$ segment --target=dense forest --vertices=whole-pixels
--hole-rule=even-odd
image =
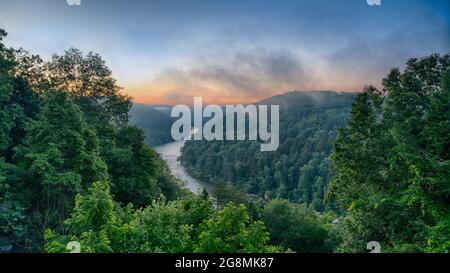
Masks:
[[[128,112],[131,106],[131,99],[122,94],[115,80],[99,55],[91,53],[84,55],[79,50],[70,49],[63,55],[54,55],[50,62],[45,62],[38,56],[29,53],[22,49],[17,50],[8,48],[0,44],[0,197],[0,236],[8,239],[18,251],[41,251],[44,246],[44,233],[48,228],[65,234],[64,221],[68,218],[75,205],[76,195],[84,193],[96,182],[104,188],[95,188],[110,192],[117,204],[132,204],[137,207],[146,205],[163,195],[171,201],[185,194],[178,181],[170,173],[165,163],[160,156],[144,143],[144,133],[136,127],[128,125]],[[6,34],[2,29],[0,39],[5,38]],[[98,239],[101,234],[90,234]]]
[[[276,153],[260,154],[255,143],[190,143],[183,152],[183,162],[195,162],[189,150],[217,173],[211,174],[196,164],[189,167],[191,171],[218,182],[214,199],[205,191],[199,194],[190,194],[170,172],[165,162],[145,141],[144,132],[128,122],[132,99],[123,94],[101,56],[72,49],[47,61],[22,49],[7,48],[2,42],[7,33],[0,29],[0,245],[2,250],[17,252],[69,252],[76,249],[74,242],[80,243],[80,252],[301,252],[366,252],[367,241],[379,241],[383,252],[450,252],[450,157],[450,56],[433,55],[422,59],[411,59],[403,71],[394,68],[383,81],[383,91],[369,86],[360,94],[317,93],[289,94],[294,97],[305,96],[297,101],[290,96],[282,110],[290,113],[281,119],[281,145]],[[263,198],[251,198],[242,192],[254,193]]]
[[[450,55],[441,56],[436,54],[425,58],[409,60],[403,72],[396,68],[391,70],[383,82],[383,90],[368,86],[353,99],[349,118],[344,126],[347,115],[349,96],[340,101],[336,94],[321,94],[327,98],[324,105],[315,105],[307,98],[308,94],[300,94],[303,107],[284,110],[289,114],[281,115],[280,128],[280,146],[277,152],[269,154],[260,152],[255,142],[230,143],[197,141],[188,142],[183,149],[182,162],[193,175],[207,180],[218,185],[217,197],[230,197],[229,191],[237,191],[242,201],[245,196],[242,191],[259,195],[265,199],[284,198],[308,205],[319,211],[325,210],[324,215],[338,213],[341,219],[335,232],[329,232],[327,242],[333,242],[337,252],[363,252],[369,241],[378,241],[385,252],[450,252]],[[294,100],[291,92],[286,100],[279,96],[274,101],[285,108]],[[274,242],[281,242],[275,239],[281,234],[274,234]],[[270,227],[272,222],[266,218],[266,224]],[[336,126],[340,127],[335,140]]]
[[[363,248],[368,240],[376,240],[385,248],[401,252],[450,252],[450,63],[450,55],[432,55],[422,59],[412,59],[408,61],[403,72],[393,68],[383,81],[383,91],[368,86],[354,101],[350,118],[345,128],[340,129],[331,157],[335,175],[332,179],[329,192],[347,212],[342,228],[344,241],[342,248],[346,251],[357,251]]]
[[[312,204],[316,210],[321,211],[325,210],[324,198],[328,183],[331,177],[329,156],[332,149],[332,143],[336,136],[338,127],[343,127],[349,115],[352,102],[356,95],[352,93],[338,93],[330,91],[322,91],[300,92],[296,91],[263,100],[259,104],[275,104],[280,105],[280,144],[277,150],[273,152],[261,152],[257,141],[187,141],[182,150],[181,162],[192,175],[199,178],[212,183],[230,183],[239,190],[265,198],[283,198],[299,203]]]

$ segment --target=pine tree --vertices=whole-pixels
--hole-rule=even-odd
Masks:
[[[73,206],[75,194],[83,191],[90,185],[91,181],[106,181],[108,178],[105,164],[99,156],[99,145],[95,133],[89,128],[84,120],[81,112],[64,91],[49,91],[44,95],[42,109],[36,121],[32,121],[27,129],[27,135],[23,145],[16,148],[16,159],[21,167],[29,172],[32,177],[27,185],[38,199],[32,200],[36,218],[41,218],[42,229],[61,224],[68,212]]]
[[[11,75],[11,71],[14,66],[12,51],[4,46],[2,42],[3,38],[8,34],[2,29],[0,29],[0,122],[0,157],[4,157],[5,152],[8,147],[11,140],[10,137],[10,132],[13,127],[15,123],[15,119],[21,114],[20,108],[19,108],[11,102],[14,89],[14,80]]]
[[[383,81],[384,94],[373,88],[368,89],[357,97],[352,109],[352,115],[347,127],[340,130],[332,155],[333,163],[336,174],[332,181],[329,193],[335,196],[342,208],[349,213],[342,224],[344,235],[343,251],[364,251],[367,242],[375,240],[380,242],[385,251],[449,251],[447,242],[450,234],[448,227],[450,213],[448,203],[450,199],[449,160],[448,148],[449,142],[449,100],[448,77],[450,66],[450,56],[432,55],[422,59],[411,59],[403,72],[394,68]]]

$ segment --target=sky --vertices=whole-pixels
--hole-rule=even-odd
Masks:
[[[0,27],[6,30],[9,34],[5,41],[8,46],[25,48],[49,61],[53,53],[62,54],[70,47],[75,47],[87,52],[92,51],[102,56],[125,92],[141,103],[164,104],[192,103],[194,96],[202,96],[205,102],[223,104],[254,102],[263,98],[293,90],[316,90],[361,91],[368,83],[380,87],[382,79],[393,67],[401,68],[409,58],[422,57],[434,53],[450,53],[450,0],[382,0],[379,6],[369,6],[366,0],[118,0],[81,0],[80,6],[69,6],[65,0],[0,0]]]

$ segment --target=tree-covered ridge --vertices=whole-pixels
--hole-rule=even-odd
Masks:
[[[348,214],[343,224],[344,243],[341,248],[345,251],[361,251],[369,239],[379,241],[384,248],[394,251],[405,251],[450,252],[450,63],[450,55],[432,55],[426,58],[409,60],[403,72],[394,68],[383,81],[383,91],[368,86],[365,91],[357,96],[352,108],[352,116],[347,126],[339,131],[332,155],[333,169],[336,174],[332,180],[330,193]]]
[[[143,130],[145,134],[145,141],[148,145],[155,146],[174,141],[171,135],[171,127],[174,120],[170,115],[171,107],[169,106],[153,105],[135,104],[134,103],[129,112],[130,116],[130,124],[134,125],[139,128]]]
[[[269,197],[280,196],[299,202],[309,203],[321,209],[310,196],[325,197],[325,208],[340,207],[341,221],[333,221],[338,225],[329,227],[324,241],[314,242],[314,238],[320,238],[320,227],[301,244],[296,244],[306,230],[299,232],[299,227],[309,227],[308,220],[318,218],[301,216],[298,223],[291,223],[302,211],[299,206],[292,215],[287,208],[297,206],[286,202],[283,209],[276,207],[284,204],[273,201],[263,208],[273,212],[271,217],[260,213],[270,233],[272,242],[301,252],[308,246],[313,248],[305,251],[319,251],[327,248],[329,242],[335,252],[365,252],[368,241],[379,241],[383,252],[450,252],[450,109],[450,55],[434,55],[419,59],[412,59],[408,61],[404,70],[392,69],[383,82],[383,91],[369,86],[353,100],[349,119],[339,131],[336,141],[332,139],[322,147],[326,151],[329,143],[333,143],[331,157],[324,163],[317,154],[304,166],[300,168],[297,187],[286,187],[286,183],[267,183],[259,177],[269,177],[271,181],[290,181],[293,171],[285,167],[293,163],[288,157],[296,143],[281,135],[280,150],[287,153],[278,158],[279,162],[270,161],[270,156],[260,155],[254,143],[191,142],[187,144],[182,157],[183,162],[193,174],[211,181],[218,181],[220,192],[216,196],[229,199],[234,185],[239,189]],[[311,188],[316,189],[322,184],[321,176],[317,177],[316,167],[320,165],[331,181],[326,194],[322,191],[310,193]],[[303,138],[305,133],[318,127],[311,122],[301,132],[295,131],[295,122],[286,131],[293,130],[296,136]],[[267,191],[267,186],[261,190],[260,186],[269,185],[277,191]],[[319,218],[324,220],[333,215],[327,212]],[[253,212],[256,204],[250,203],[250,208]],[[280,215],[290,215],[282,220]],[[301,120],[296,119],[296,123],[303,124]],[[322,119],[313,120],[321,124]],[[282,146],[287,140],[290,145]],[[270,232],[275,227],[278,232]],[[222,181],[229,182],[226,187]]]
[[[332,148],[332,142],[336,136],[338,127],[343,127],[349,115],[351,104],[355,96],[353,93],[338,93],[330,91],[302,92],[296,91],[264,100],[260,104],[280,104],[280,145],[275,152],[261,152],[258,143],[253,141],[187,141],[182,150],[181,162],[190,173],[199,178],[214,183],[221,181],[234,184],[240,190],[266,198],[284,198],[295,202],[312,204],[316,210],[325,210],[323,200],[331,174],[329,170],[329,161],[328,157]]]

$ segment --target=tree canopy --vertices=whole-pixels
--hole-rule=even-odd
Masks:
[[[207,141],[187,142],[182,151],[181,162],[191,174],[216,184],[212,199],[206,191],[197,195],[189,193],[171,173],[165,161],[146,143],[143,130],[127,123],[131,99],[122,93],[104,60],[96,53],[85,54],[73,48],[47,61],[22,49],[7,48],[2,42],[8,33],[0,29],[0,240],[9,242],[17,252],[70,252],[78,244],[82,253],[112,252],[162,252],[166,253],[207,252],[254,253],[267,252],[365,252],[368,241],[379,241],[383,252],[450,252],[450,55],[435,55],[409,60],[403,70],[392,69],[383,81],[383,90],[368,86],[358,95],[329,92],[292,92],[260,102],[283,104],[280,128],[280,147],[275,153],[261,153],[257,141],[231,142]]]
[[[344,238],[343,249],[347,251],[362,251],[368,241],[377,240],[388,251],[411,251],[448,252],[450,239],[450,203],[449,149],[450,138],[450,106],[449,102],[450,56],[432,55],[421,59],[411,59],[404,70],[393,69],[383,81],[384,89],[380,91],[373,87],[367,87],[365,91],[357,96],[352,108],[352,115],[345,128],[341,128],[332,153],[333,167],[336,173],[332,181],[330,194],[336,198],[341,206],[348,214],[343,224]]]

